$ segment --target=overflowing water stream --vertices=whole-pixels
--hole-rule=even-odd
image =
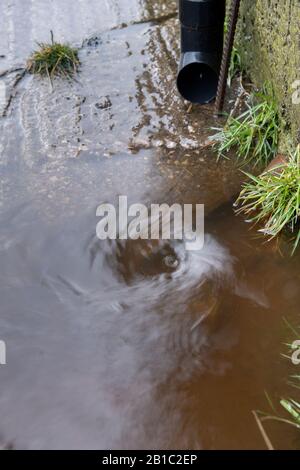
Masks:
[[[288,247],[263,243],[242,219],[234,215],[232,202],[243,177],[233,160],[218,161],[205,144],[214,120],[211,106],[189,108],[176,94],[174,79],[178,52],[175,2],[136,0],[85,1],[55,0],[1,0],[0,11],[0,337],[7,344],[7,366],[0,366],[0,445],[29,449],[135,449],[217,449],[266,448],[251,411],[268,409],[265,391],[276,400],[290,390],[285,379],[292,368],[281,356],[285,334],[283,317],[298,318],[300,303],[300,258],[287,256]],[[158,242],[143,240],[101,241],[96,238],[96,207],[103,202],[116,203],[118,195],[127,195],[129,202],[150,203],[206,204],[205,245],[201,252],[187,252],[180,241]],[[36,41],[49,41],[51,28],[56,38],[80,47],[81,70],[76,81],[55,80],[51,91],[47,80],[21,74],[21,70]],[[286,449],[298,445],[295,431],[272,423],[267,426],[275,445]]]

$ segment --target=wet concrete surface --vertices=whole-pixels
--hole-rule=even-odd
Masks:
[[[286,390],[287,365],[280,358],[284,314],[296,315],[299,303],[299,259],[292,261],[254,238],[247,225],[233,214],[231,199],[240,187],[242,175],[233,160],[216,161],[216,157],[206,145],[210,126],[216,125],[211,106],[189,108],[178,95],[175,88],[176,65],[178,57],[178,27],[175,2],[126,0],[90,1],[2,0],[0,7],[0,272],[0,338],[7,342],[8,365],[0,368],[0,437],[17,448],[41,449],[48,448],[264,448],[250,410],[265,407],[264,389],[277,396]],[[153,243],[145,241],[101,242],[95,236],[97,206],[104,201],[115,203],[120,194],[127,195],[129,202],[204,203],[206,208],[206,243],[203,252],[187,253],[181,243]],[[51,28],[56,40],[67,41],[80,48],[81,71],[73,82],[55,78],[52,91],[47,80],[23,74],[22,68],[36,41],[49,41]],[[287,447],[294,446],[294,436],[272,428],[277,441]],[[176,263],[165,263],[171,257]]]

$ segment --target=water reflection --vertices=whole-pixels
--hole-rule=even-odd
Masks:
[[[142,2],[104,2],[103,11],[92,1],[90,9],[82,2],[51,2],[57,26],[56,35],[74,42],[104,28],[105,32],[83,47],[81,83],[57,83],[54,93],[49,95],[48,82],[28,80],[14,98],[12,112],[1,121],[0,230],[0,291],[1,305],[0,332],[7,345],[7,366],[0,369],[0,434],[4,444],[20,448],[190,448],[264,448],[250,410],[265,408],[264,389],[276,397],[286,393],[286,364],[280,360],[282,337],[282,317],[287,311],[293,316],[299,315],[299,257],[291,260],[255,238],[241,219],[234,216],[229,200],[239,186],[241,176],[230,162],[216,162],[212,154],[193,145],[205,139],[213,119],[210,106],[183,116],[185,108],[169,90],[175,62],[171,37],[175,22],[168,22],[159,28],[149,23],[111,31],[121,20],[128,23],[165,12],[161,1],[161,9],[148,2],[148,10],[141,10]],[[206,203],[206,247],[200,252],[186,252],[181,242],[123,241],[101,242],[95,238],[96,208],[103,200],[115,203],[119,194],[128,194],[129,202],[152,203]],[[11,6],[5,0],[0,7],[10,19],[11,47],[6,65],[25,57],[37,36],[40,41],[50,18],[43,2],[17,2]],[[289,447],[293,442],[283,429],[277,437],[281,447]],[[125,78],[120,81],[120,69]]]

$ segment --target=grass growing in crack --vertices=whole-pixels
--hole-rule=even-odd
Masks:
[[[229,66],[227,83],[229,87],[231,87],[232,81],[235,77],[243,73],[243,69],[242,60],[240,53],[237,47],[233,45]],[[226,15],[224,23],[224,41],[226,36],[228,32],[228,16]]]
[[[238,49],[234,46],[233,47],[230,62],[228,73],[228,77],[227,82],[228,86],[231,87],[232,81],[236,76],[243,74],[243,68],[241,56]]]
[[[244,186],[236,203],[241,205],[238,211],[250,216],[250,222],[258,223],[262,223],[263,227],[260,231],[272,238],[276,237],[284,228],[289,228],[293,235],[294,240],[293,254],[299,244],[300,240],[300,230],[299,226],[300,214],[300,145],[290,157],[286,163],[279,165],[274,169],[265,172],[257,177],[246,173],[250,180]]]
[[[249,96],[249,100],[246,104],[247,108],[240,116],[236,118],[232,115],[230,115],[223,129],[213,129],[219,132],[212,137],[217,141],[214,146],[217,151],[219,157],[226,157],[228,153],[231,149],[235,149],[239,159],[245,162],[250,162],[255,166],[260,166],[267,165],[276,154],[278,149],[279,131],[279,116],[278,109],[273,94],[270,90],[270,86],[266,84],[261,93],[253,93]]]
[[[51,31],[51,43],[38,43],[39,49],[34,52],[27,62],[27,71],[34,74],[47,75],[50,80],[55,76],[71,77],[77,72],[79,65],[78,50],[67,44],[62,44],[54,41],[53,34]]]

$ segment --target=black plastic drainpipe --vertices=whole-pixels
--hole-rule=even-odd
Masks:
[[[182,97],[193,103],[205,104],[211,101],[215,98],[217,90],[223,47],[225,12],[225,0],[179,0],[179,16],[181,24],[181,56],[177,80],[177,88]]]

